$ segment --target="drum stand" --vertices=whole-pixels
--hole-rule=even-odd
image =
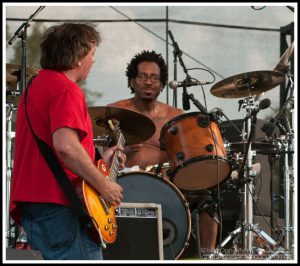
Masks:
[[[281,127],[285,129],[285,135],[280,137],[280,142],[281,150],[283,150],[284,157],[283,178],[284,205],[284,225],[282,229],[283,237],[283,243],[285,248],[289,251],[292,256],[293,253],[293,245],[294,241],[293,237],[294,229],[293,225],[294,223],[293,211],[294,207],[293,205],[294,201],[294,184],[293,167],[294,159],[293,161],[294,145],[294,132],[290,125],[289,121],[285,114],[284,118],[285,118],[286,125]],[[293,116],[293,109],[292,112],[292,122],[294,121]],[[293,107],[293,98],[291,98],[292,105]],[[289,165],[289,159],[291,163]]]
[[[199,222],[199,212],[206,211],[209,216],[218,224],[221,222],[215,217],[211,211],[211,208],[215,208],[217,204],[218,204],[216,200],[213,199],[211,195],[208,195],[203,201],[199,203],[197,207],[193,210],[192,215],[193,224],[195,229],[195,235],[197,252],[198,258],[203,258],[203,253],[201,249],[200,235]]]
[[[12,160],[12,140],[15,136],[15,132],[12,132],[12,116],[16,109],[13,104],[9,103],[11,104],[7,104],[7,121],[6,150],[6,247],[15,247],[16,238],[17,234],[16,230],[16,226],[13,225],[14,223],[10,217],[9,211],[10,201],[10,196],[11,182],[13,165]]]
[[[227,237],[218,247],[215,252],[216,257],[223,257],[222,251],[227,243],[231,240],[237,244],[238,249],[234,251],[237,252],[229,255],[235,255],[234,259],[240,258],[245,259],[253,259],[259,257],[260,255],[264,255],[263,259],[268,259],[269,252],[282,253],[283,253],[286,258],[286,250],[277,247],[277,242],[273,239],[256,225],[253,224],[253,204],[254,186],[253,182],[257,174],[252,167],[252,162],[254,153],[251,149],[251,142],[256,123],[256,115],[252,115],[253,103],[252,96],[244,99],[243,105],[244,103],[248,112],[246,116],[246,134],[248,138],[246,145],[243,163],[239,172],[239,180],[242,180],[242,224]],[[254,238],[261,248],[255,250],[253,244]],[[240,237],[241,243],[237,243],[238,237]],[[250,127],[251,127],[250,133],[248,134]],[[272,254],[272,258],[276,255]],[[268,253],[264,254],[266,250]],[[240,244],[242,249],[239,248]]]

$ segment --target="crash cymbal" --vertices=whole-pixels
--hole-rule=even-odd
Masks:
[[[125,140],[125,145],[129,145],[136,144],[140,143],[150,138],[154,134],[156,129],[155,125],[150,118],[138,112],[129,109],[113,107],[104,106],[96,107],[89,107],[88,110],[92,120],[93,128],[94,138],[102,137],[106,134],[105,125],[108,120],[112,119],[116,119],[119,123],[119,127],[124,136]]]
[[[255,141],[253,142],[251,142],[251,149],[259,152],[260,151],[271,151],[275,149],[275,145],[272,143],[266,142],[260,141],[262,142]],[[236,142],[234,143],[230,143],[229,146],[230,151],[240,152],[244,152],[246,148],[246,143],[240,142]]]
[[[278,63],[275,67],[274,70],[277,71],[284,73],[288,70],[288,64],[290,60],[290,59],[293,55],[294,51],[294,42],[291,43],[291,44],[286,50],[281,57]]]
[[[211,93],[217,97],[228,98],[238,98],[256,95],[258,95],[275,87],[283,82],[284,82],[285,78],[284,74],[280,72],[276,71],[255,71],[251,72],[248,72],[236,75],[225,79],[221,81],[214,85],[211,89]]]
[[[6,64],[6,90],[10,91],[13,90],[17,89],[17,83],[20,79],[20,65],[14,64]],[[26,67],[26,83],[29,79],[29,78],[38,73],[39,69],[34,68],[30,67]]]

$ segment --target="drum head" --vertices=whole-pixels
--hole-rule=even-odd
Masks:
[[[132,173],[127,173],[118,177],[117,182],[119,184],[123,187],[123,202],[146,203],[152,203],[161,204],[163,224],[163,242],[164,260],[170,260],[177,259],[182,253],[189,239],[191,228],[191,223],[190,214],[186,200],[178,189],[170,182],[154,174],[143,172],[136,172]]]

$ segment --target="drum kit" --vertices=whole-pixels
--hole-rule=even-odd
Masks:
[[[119,175],[117,181],[124,189],[124,202],[147,203],[158,203],[162,206],[163,240],[164,258],[168,260],[179,259],[188,244],[192,229],[192,217],[186,195],[197,195],[210,190],[230,180],[233,170],[237,171],[234,179],[239,182],[239,192],[242,198],[241,208],[242,216],[238,227],[219,244],[214,253],[212,259],[225,258],[224,249],[230,244],[230,250],[237,256],[242,253],[242,259],[253,259],[262,254],[264,259],[271,259],[280,254],[286,259],[290,259],[293,248],[293,239],[292,210],[291,206],[292,192],[291,186],[293,178],[290,168],[290,157],[293,139],[293,130],[289,130],[286,136],[281,136],[277,142],[269,136],[264,141],[254,140],[252,137],[256,122],[256,115],[259,109],[267,108],[263,105],[255,106],[255,96],[272,89],[285,81],[285,74],[275,71],[257,71],[240,74],[226,79],[214,85],[211,89],[211,93],[215,96],[225,98],[243,98],[239,102],[240,106],[246,110],[242,135],[242,141],[232,143],[224,141],[223,133],[220,124],[223,111],[204,114],[197,112],[187,113],[174,118],[166,123],[162,128],[160,134],[160,140],[161,150],[166,151],[168,155],[168,162],[162,165],[152,166],[148,170],[131,172]],[[284,176],[285,188],[285,225],[282,230],[284,237],[283,245],[279,243],[253,223],[254,180],[258,174],[253,165],[256,151],[274,154],[285,154]],[[150,119],[138,112],[127,109],[112,107],[89,107],[89,112],[92,120],[95,146],[109,146],[114,144],[115,138],[106,125],[110,119],[117,121],[126,141],[126,145],[130,145],[140,143],[151,137],[155,131],[155,125]],[[7,182],[7,199],[9,203],[10,187],[13,165],[12,158],[12,142],[14,135],[12,126],[13,116],[17,108],[16,100],[20,95],[17,87],[19,70],[18,66],[7,64],[7,93],[13,100],[7,103],[7,168],[6,172]],[[16,237],[11,225],[13,221],[7,220],[7,246],[11,245],[11,239]],[[33,75],[38,71],[28,67],[27,72],[28,77]],[[232,165],[233,157],[240,153],[237,165]],[[293,98],[289,98],[289,104],[293,106]],[[203,206],[204,202],[199,202],[199,206]],[[277,125],[282,123],[278,118]]]
[[[285,81],[285,75],[276,71],[256,71],[238,75],[222,81],[211,88],[212,94],[218,97],[229,98],[237,98],[246,97],[238,103],[246,110],[243,132],[239,132],[243,137],[241,142],[224,143],[219,117],[212,113],[207,115],[200,112],[187,113],[176,117],[167,122],[162,128],[160,134],[160,149],[168,153],[168,162],[161,165],[150,166],[144,171],[136,171],[120,174],[116,181],[124,188],[124,197],[123,201],[139,203],[159,203],[162,207],[164,258],[168,260],[173,259],[179,259],[186,248],[192,231],[193,217],[189,208],[189,201],[205,191],[215,188],[226,182],[233,176],[242,199],[241,206],[242,215],[238,228],[228,235],[219,245],[211,258],[225,258],[222,253],[229,243],[232,254],[227,258],[258,259],[271,259],[280,255],[286,259],[290,258],[292,238],[291,232],[292,227],[289,221],[288,229],[283,229],[286,240],[283,246],[253,223],[254,182],[260,171],[260,166],[253,165],[256,152],[263,154],[275,154],[280,153],[280,148],[272,141],[265,138],[261,140],[252,138],[256,122],[257,107],[253,95],[260,94],[275,87]],[[113,107],[90,107],[89,109],[93,122],[95,136],[99,136],[94,142],[101,141],[108,145],[114,143],[107,141],[109,133],[105,123],[110,119],[116,119],[128,143],[133,144],[139,143],[152,136],[155,130],[154,124],[143,115],[135,111]],[[232,165],[232,155],[240,154],[239,164]],[[271,104],[267,101],[261,101],[260,109],[266,108]],[[206,204],[206,202],[199,202],[199,208]],[[285,194],[285,199],[289,201],[289,196]],[[286,193],[290,194],[287,188]]]

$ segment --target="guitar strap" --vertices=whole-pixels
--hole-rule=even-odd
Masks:
[[[52,172],[71,204],[70,207],[77,213],[80,223],[81,221],[87,230],[93,226],[92,221],[92,217],[88,214],[86,210],[83,206],[74,187],[66,175],[58,160],[50,146],[38,137],[35,133],[30,122],[27,110],[27,104],[28,90],[32,80],[37,76],[33,76],[29,81],[26,88],[25,93],[25,109],[28,122],[30,128],[40,150],[44,158]]]

